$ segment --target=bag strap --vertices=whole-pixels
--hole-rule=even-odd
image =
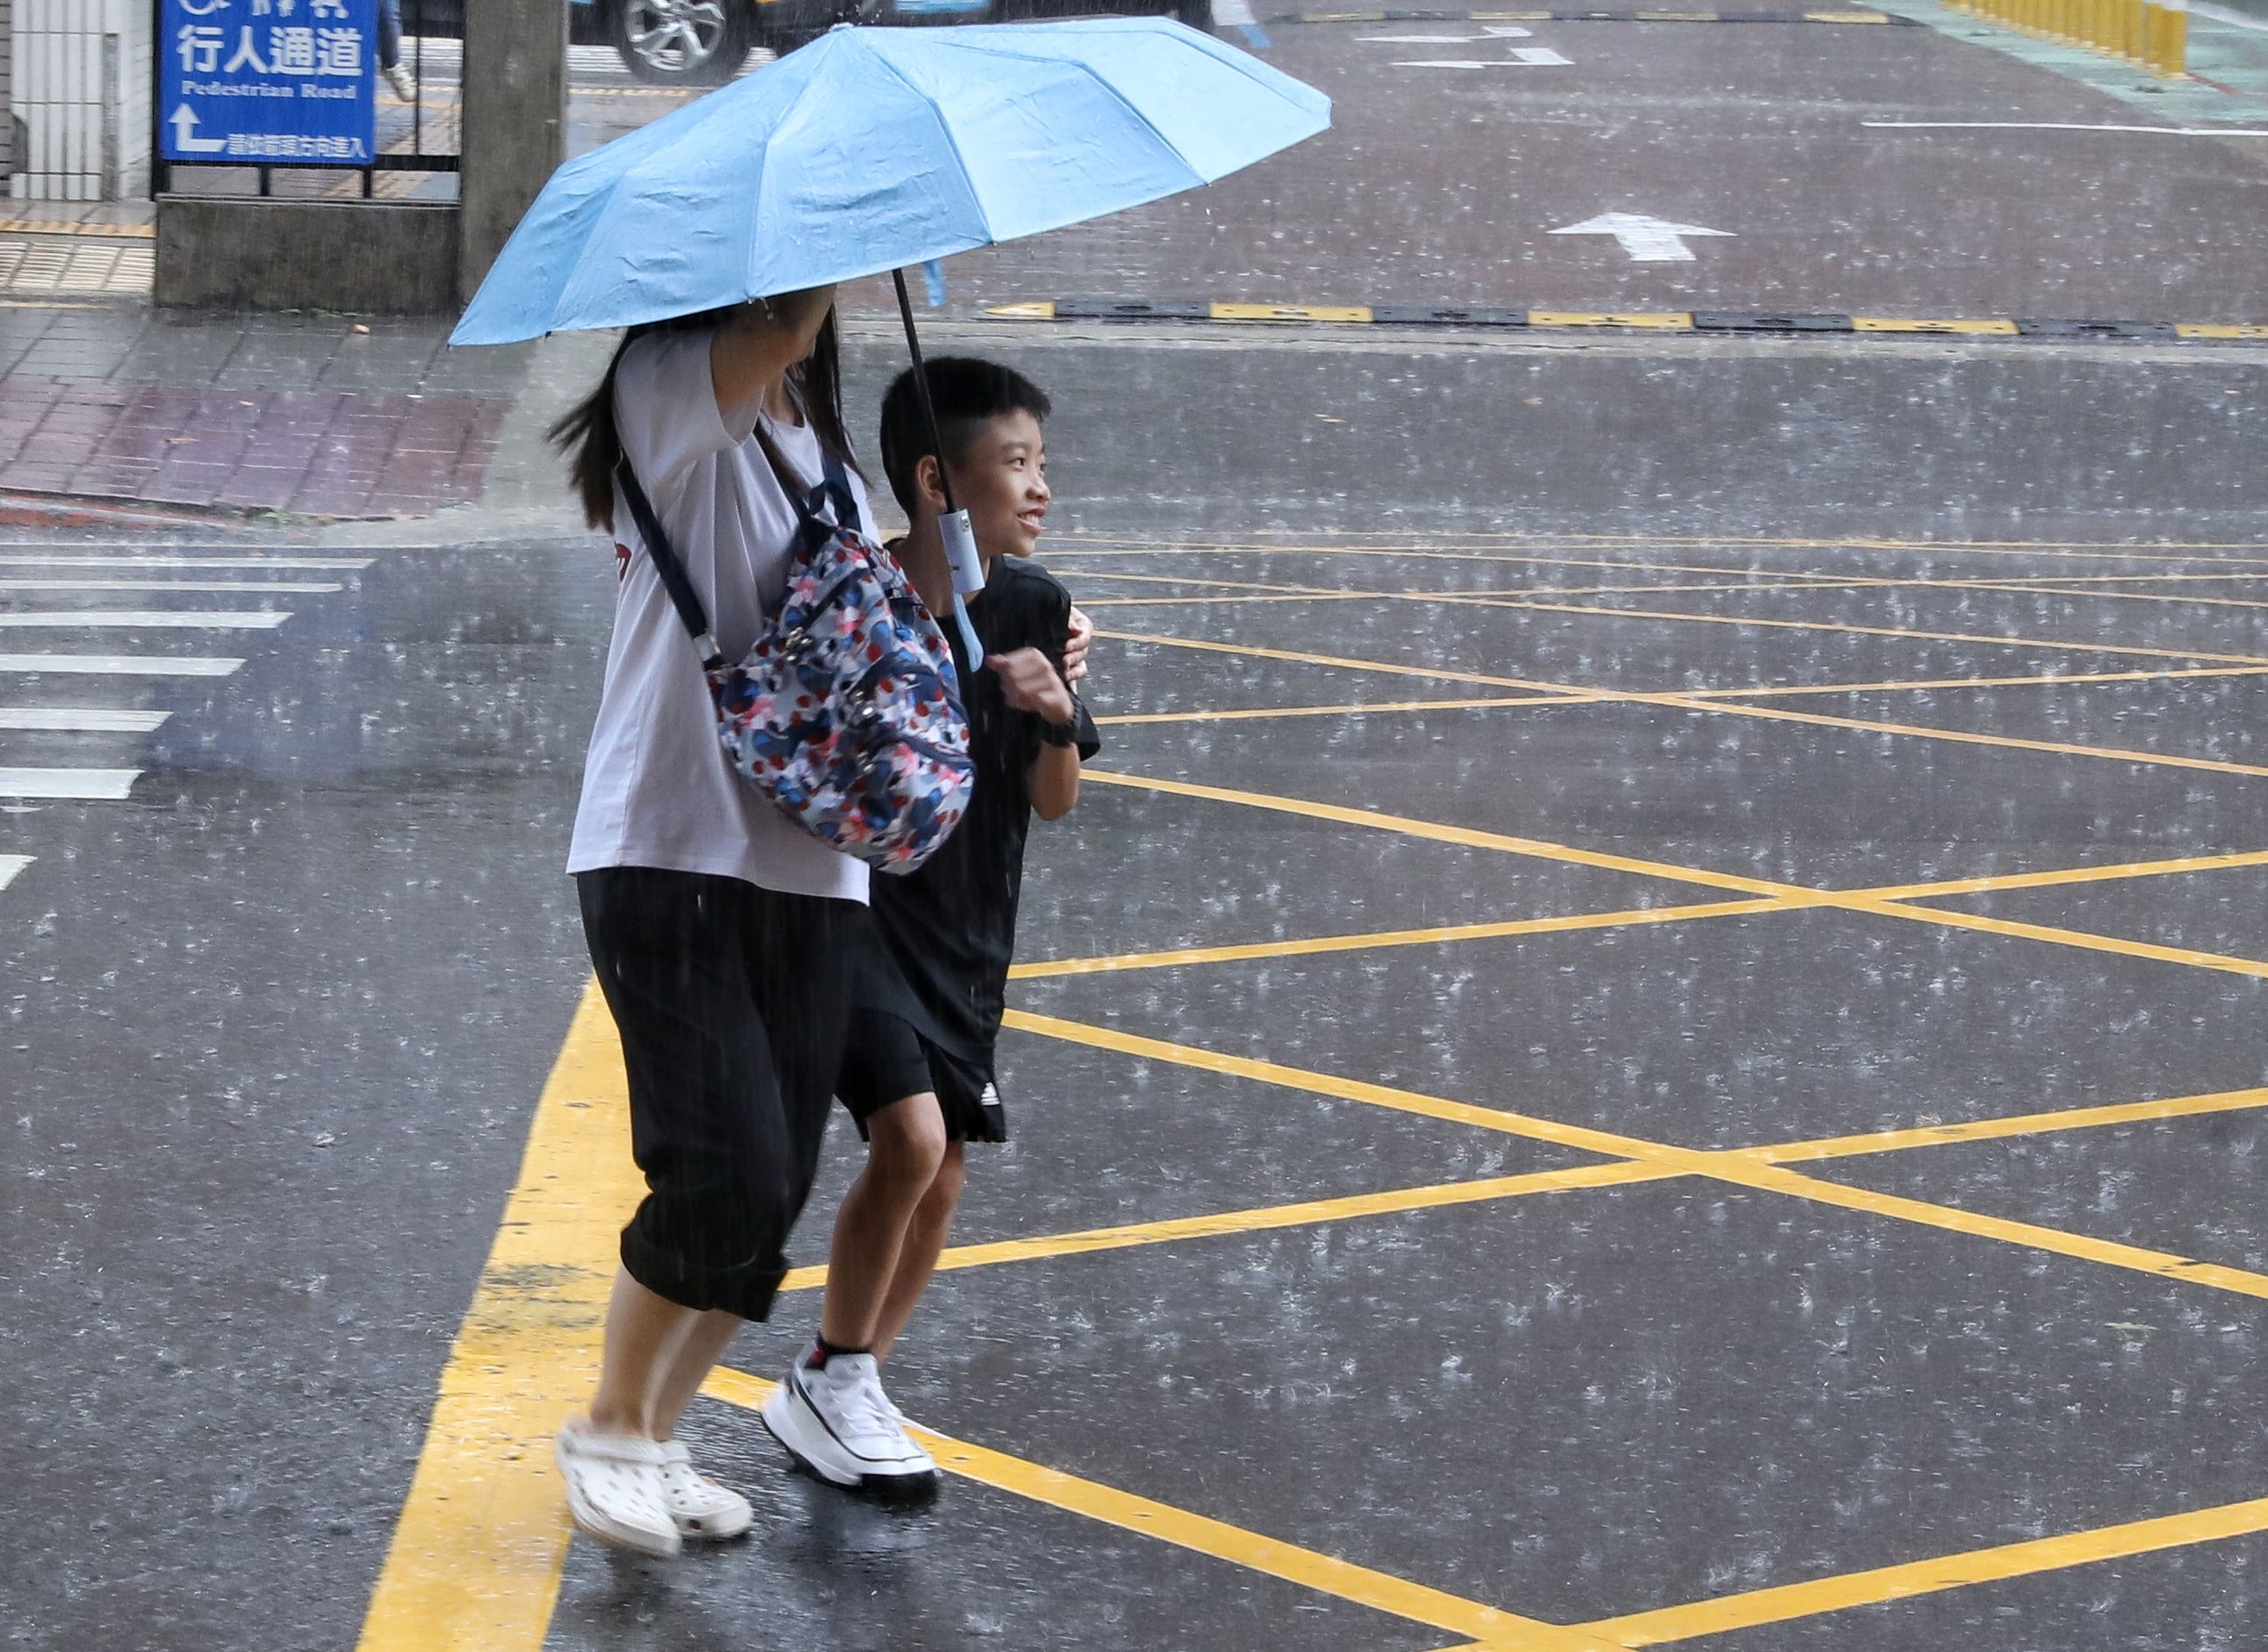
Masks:
[[[615,476],[623,492],[648,555],[699,653],[704,671],[722,664],[721,650],[711,632],[706,613],[626,454],[619,461]]]

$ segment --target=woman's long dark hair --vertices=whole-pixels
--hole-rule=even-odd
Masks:
[[[611,527],[614,506],[614,472],[622,454],[614,412],[614,395],[619,366],[630,345],[650,335],[714,328],[732,318],[738,306],[637,325],[626,330],[598,387],[551,426],[548,437],[569,458],[571,477],[591,526],[604,530]],[[825,452],[854,471],[858,468],[842,410],[839,347],[835,313],[830,307],[807,357],[788,370],[788,383]]]

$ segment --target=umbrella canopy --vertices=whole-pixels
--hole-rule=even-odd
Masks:
[[[1328,128],[1328,98],[1243,52],[1167,18],[1131,18],[917,30],[839,27],[770,66],[558,169],[502,252],[451,338],[457,344],[506,343],[556,330],[621,327],[881,272],[1109,214],[1211,181]]]

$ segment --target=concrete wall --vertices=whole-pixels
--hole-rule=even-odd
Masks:
[[[148,194],[153,8],[144,0],[11,0],[8,40],[10,107],[23,136],[9,182],[10,195],[18,199],[87,201],[137,197]]]
[[[167,195],[159,197],[154,300],[161,306],[270,309],[314,308],[366,313],[438,313],[455,309],[459,255],[459,212],[455,204],[391,201],[267,199]]]

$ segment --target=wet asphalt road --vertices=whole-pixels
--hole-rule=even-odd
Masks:
[[[754,1540],[660,1568],[575,1542],[530,1648],[734,1647],[1445,1648],[1472,1642],[1455,1602],[1725,1652],[1977,1644],[2025,1652],[2234,1652],[2261,1617],[2262,1518],[2100,1538],[1912,1600],[1869,1572],[2261,1498],[2263,933],[2264,427],[2268,355],[2201,349],[982,327],[953,320],[932,343],[1007,355],[1053,391],[1054,564],[1103,625],[1093,696],[1116,775],[1034,843],[1020,982],[1004,1055],[1016,1139],[979,1159],[955,1242],[975,1244],[1509,1177],[1618,1177],[972,1266],[941,1276],[891,1377],[909,1412],[946,1433],[1359,1568],[1299,1570],[1231,1532],[1112,1524],[972,1479],[924,1512],[872,1509],[792,1478],[744,1410],[703,1399],[688,1426],[704,1462],[756,1501]],[[613,595],[603,542],[468,515],[385,533],[0,547],[0,770],[134,771],[125,799],[0,798],[0,1246],[6,1248],[0,1632],[33,1649],[353,1647],[585,969],[562,865]],[[1197,202],[967,265],[954,306],[1079,288],[1292,298],[2167,313],[2244,307],[2258,167],[2208,145],[2134,175],[2037,180],[2027,144],[1858,137],[1853,112],[1994,108],[2115,120],[2065,84],[1911,29],[1537,25],[1587,96],[1497,76],[1408,99],[1325,26],[1286,33],[1281,63],[1333,83],[1344,124],[1211,238]],[[1672,267],[1519,230],[1645,204],[1741,233]],[[1509,169],[1432,123],[1517,113],[1550,161]],[[808,1294],[735,1346],[738,1368],[770,1375],[810,1329]],[[852,328],[853,400],[865,425],[898,345],[869,321]],[[2000,217],[1948,209],[1921,144],[1973,160]],[[272,628],[85,623],[123,609],[289,616]],[[2214,1095],[2176,1117],[1990,1121]],[[857,1164],[837,1131],[799,1257]],[[18,654],[116,655],[116,675],[29,669]],[[1781,1164],[1676,1155],[1822,1140]],[[1761,187],[1781,151],[1822,158],[1797,185]],[[86,730],[86,712],[164,713],[155,729]],[[18,792],[115,784],[4,775]]]
[[[561,863],[611,595],[604,546],[573,536],[452,549],[281,547],[366,567],[136,570],[150,580],[333,582],[335,593],[5,592],[7,609],[291,609],[273,631],[11,630],[10,647],[246,660],[224,679],[7,675],[0,704],[166,711],[154,734],[6,732],[10,765],[139,768],[129,801],[13,804],[1,852],[35,857],[1,895],[10,1139],[8,1368],[42,1375],[17,1389],[4,1589],[18,1645],[351,1645],[534,1102],[584,974]],[[2257,1496],[2255,1298],[1861,1210],[1691,1178],[1432,1209],[950,1273],[935,1288],[895,1379],[909,1412],[948,1432],[1393,1575],[1555,1622],[1587,1620]],[[1026,350],[1057,395],[1058,566],[1114,637],[1097,645],[1097,710],[1121,718],[1599,690],[1621,695],[2192,669],[2259,654],[2260,551],[1852,546],[1916,538],[2226,537],[2260,501],[2235,457],[2258,431],[2251,358],[1633,349],[1395,355],[1246,344],[1153,352],[1125,340]],[[1848,889],[2260,850],[2258,775],[1614,701],[1108,726],[1106,768],[1145,778],[1344,806],[1625,859],[1591,865],[1129,786],[1096,785],[1064,828],[1035,835],[1024,955],[1038,961],[1733,901],[1721,879]],[[2260,976],[1850,911],[1813,910],[1027,979],[1019,1006],[1064,1021],[1683,1147],[1736,1147],[2260,1085]],[[747,1645],[822,1633],[852,1646],[1447,1646],[1443,1631],[962,1481],[926,1515],[866,1510],[787,1477],[745,1412],[703,1401],[696,1438],[760,1506],[759,1539],[669,1571],[571,1549],[550,1647]],[[1614,1154],[1016,1031],[1005,1045],[1017,1140],[980,1162],[959,1239],[982,1242],[1608,1163]],[[1859,1155],[1817,1169],[1838,1184],[2250,1269],[2259,1266],[2250,1113]],[[2252,1538],[1744,1630],[1703,1645],[1905,1647],[1943,1634],[2054,1648],[2225,1646],[2253,1609]],[[2071,685],[1852,690],[1734,704],[2245,766],[2261,679],[2242,675]],[[1944,908],[2164,947],[2262,957],[2256,867],[1944,897]],[[1902,486],[1896,431],[1956,401],[1992,453],[2054,454],[2050,473],[2098,480],[2066,497],[1948,440]],[[2110,396],[2165,409],[2165,439],[2232,468],[2132,471],[2126,438],[2080,415]],[[809,1327],[806,1295],[734,1355],[768,1375]],[[1761,464],[1807,399],[1806,428],[1845,432],[1821,456]],[[1376,661],[1443,676],[1381,675],[1276,654]],[[838,1139],[815,1207],[824,1211],[855,1162]],[[861,344],[856,394],[871,398],[887,356]],[[167,555],[39,543],[6,555]]]

